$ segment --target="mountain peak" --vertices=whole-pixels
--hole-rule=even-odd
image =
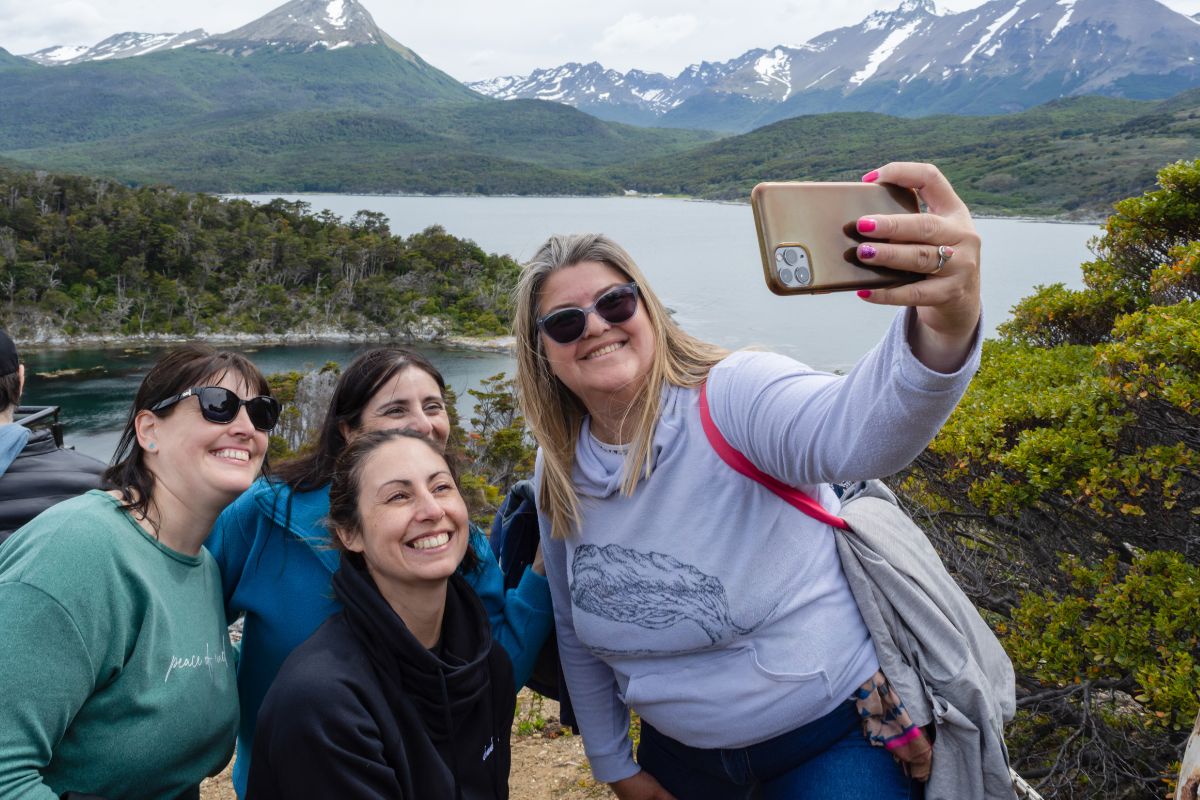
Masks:
[[[902,0],[899,6],[890,11],[883,10],[875,11],[868,15],[861,25],[865,29],[873,29],[887,26],[893,24],[907,22],[914,18],[933,17],[944,15],[937,7],[934,0]]]
[[[214,36],[202,44],[201,48],[243,55],[265,48],[293,51],[328,50],[367,45],[387,45],[407,55],[412,54],[380,29],[364,6],[356,0],[292,0],[261,17],[232,31]]]
[[[181,33],[160,33],[122,32],[109,37],[92,46],[54,46],[21,56],[45,66],[59,66],[91,61],[113,60],[138,56],[162,50],[175,49],[200,42],[208,38],[208,33],[201,28]]]

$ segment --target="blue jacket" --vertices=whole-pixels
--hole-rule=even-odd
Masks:
[[[206,544],[221,571],[226,612],[230,621],[245,615],[237,675],[241,712],[234,783],[239,796],[244,796],[259,706],[285,658],[341,606],[334,598],[331,581],[341,559],[331,546],[323,521],[329,510],[329,486],[306,492],[294,492],[285,485],[260,479],[221,514]],[[519,687],[528,679],[539,651],[554,623],[547,580],[528,569],[517,587],[504,593],[503,577],[483,533],[472,526],[471,542],[483,561],[483,568],[467,577],[487,610],[494,637],[512,659],[515,684]]]

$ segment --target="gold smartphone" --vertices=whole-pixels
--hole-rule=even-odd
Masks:
[[[873,240],[858,233],[855,221],[864,216],[920,212],[915,191],[893,185],[856,182],[767,182],[753,187],[751,198],[766,282],[771,291],[779,295],[812,294],[893,286],[921,279],[921,274],[872,266],[857,258],[857,245]]]

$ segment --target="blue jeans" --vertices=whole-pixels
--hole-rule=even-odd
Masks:
[[[797,729],[752,746],[735,749],[702,749],[690,747],[663,735],[643,720],[637,758],[640,765],[679,800],[823,800],[827,798],[871,798],[875,800],[909,800],[923,796],[923,787],[907,778],[886,749],[871,746],[864,736],[853,701],[848,701],[831,713]]]

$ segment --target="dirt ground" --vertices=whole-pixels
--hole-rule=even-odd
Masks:
[[[592,780],[583,751],[581,738],[560,730],[558,722],[558,703],[523,689],[518,697],[518,706],[513,728],[511,768],[509,785],[511,800],[578,800],[615,797],[607,787]],[[231,782],[231,769],[227,767],[221,774],[201,784],[201,800],[237,800]]]

